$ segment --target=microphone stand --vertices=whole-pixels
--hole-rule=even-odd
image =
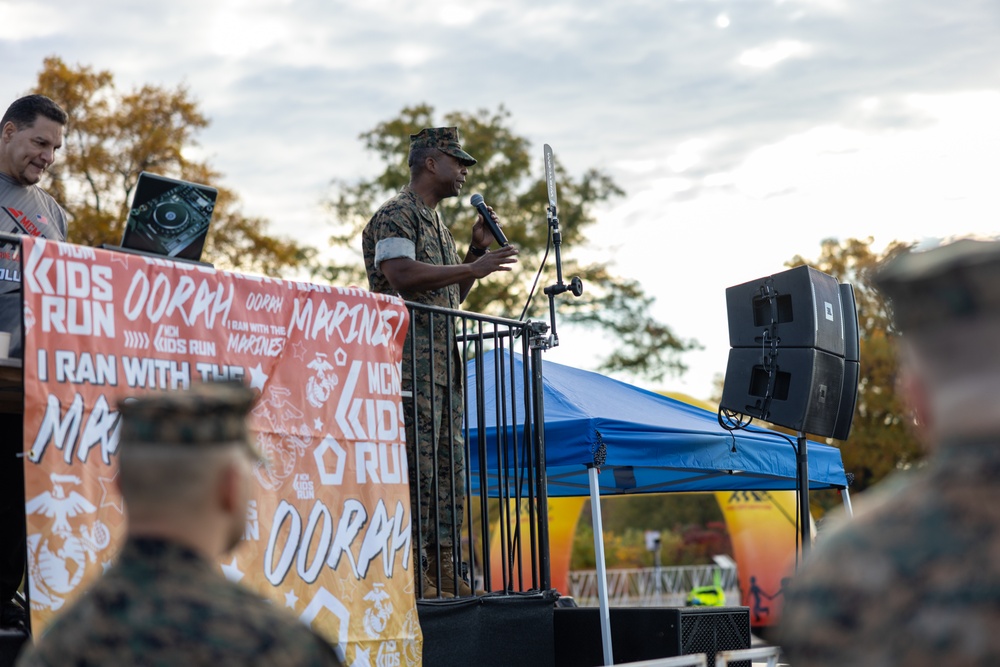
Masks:
[[[556,347],[559,343],[556,324],[555,297],[568,291],[578,298],[583,294],[583,284],[581,279],[575,275],[568,284],[564,283],[562,270],[561,253],[561,233],[559,229],[559,225],[556,206],[552,204],[547,209],[547,221],[552,233],[554,249],[557,280],[554,284],[544,288],[543,292],[549,297],[550,325],[549,347]]]
[[[547,343],[547,347],[555,347],[559,344],[556,326],[555,297],[568,291],[578,298],[583,292],[583,283],[579,277],[573,277],[568,285],[563,280],[561,254],[561,234],[557,215],[555,169],[553,154],[550,145],[544,144],[544,163],[548,197],[547,222],[552,234],[554,249],[557,278],[556,283],[547,287],[543,291],[549,298],[550,322],[550,333]]]

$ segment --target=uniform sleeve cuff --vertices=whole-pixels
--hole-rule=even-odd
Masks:
[[[382,261],[397,258],[404,258],[415,259],[415,245],[410,239],[396,237],[379,240],[376,244],[374,262],[375,268],[378,269]]]

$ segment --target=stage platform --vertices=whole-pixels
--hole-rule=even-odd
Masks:
[[[452,600],[418,600],[417,607],[424,638],[423,665],[438,667],[510,667],[583,667],[604,665],[598,608],[557,607],[555,595],[524,593]],[[612,640],[616,664],[696,653],[707,653],[710,667],[717,651],[750,648],[752,644],[748,607],[704,608],[611,608]],[[11,667],[22,644],[29,639],[24,633],[0,629],[0,667]],[[751,667],[747,661],[738,667]]]
[[[588,607],[559,607],[554,594],[495,595],[457,600],[430,600],[418,602],[418,611],[424,636],[423,663],[437,667],[474,665],[478,667],[504,667],[514,664],[524,667],[586,667],[603,665],[599,609]],[[711,667],[718,651],[752,648],[749,607],[703,607],[651,608],[611,608],[610,613],[613,650],[616,664],[698,653],[706,653]],[[747,661],[734,667],[751,667]]]
[[[11,629],[0,628],[0,667],[12,667],[19,651],[24,643],[28,640],[28,636],[23,632]]]

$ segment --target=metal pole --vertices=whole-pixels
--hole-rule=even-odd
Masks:
[[[539,570],[539,588],[544,591],[551,588],[550,556],[546,460],[544,429],[543,375],[542,360],[542,347],[535,346],[531,350],[532,372],[532,386],[534,410],[532,425],[535,435],[537,455],[535,459],[537,491]]]
[[[662,583],[661,566],[662,568],[660,549],[660,539],[655,540],[656,549],[654,556],[654,563],[655,567],[654,572],[655,577],[654,598],[657,605],[661,603]]]
[[[853,518],[853,511],[849,491],[846,487],[841,490],[842,498],[845,510],[847,516]]]
[[[811,536],[811,522],[809,502],[809,487],[808,464],[807,439],[805,433],[799,432],[797,440],[797,487],[799,494],[799,507],[801,542],[801,555],[804,560],[810,548]]]
[[[588,471],[594,536],[595,556],[598,578],[598,589],[602,640],[604,660],[604,665],[609,666],[614,664],[613,659],[607,579],[604,548],[602,519],[598,481],[599,469],[595,466],[590,466]]]

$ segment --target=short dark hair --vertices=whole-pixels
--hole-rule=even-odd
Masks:
[[[1,128],[10,120],[19,129],[33,125],[39,115],[43,116],[62,125],[66,124],[68,120],[68,114],[51,99],[41,94],[33,94],[16,99],[8,108],[0,121]]]
[[[411,177],[418,175],[425,169],[425,162],[427,157],[436,157],[439,153],[438,149],[432,146],[422,146],[410,150],[408,160],[408,165],[410,169]]]

